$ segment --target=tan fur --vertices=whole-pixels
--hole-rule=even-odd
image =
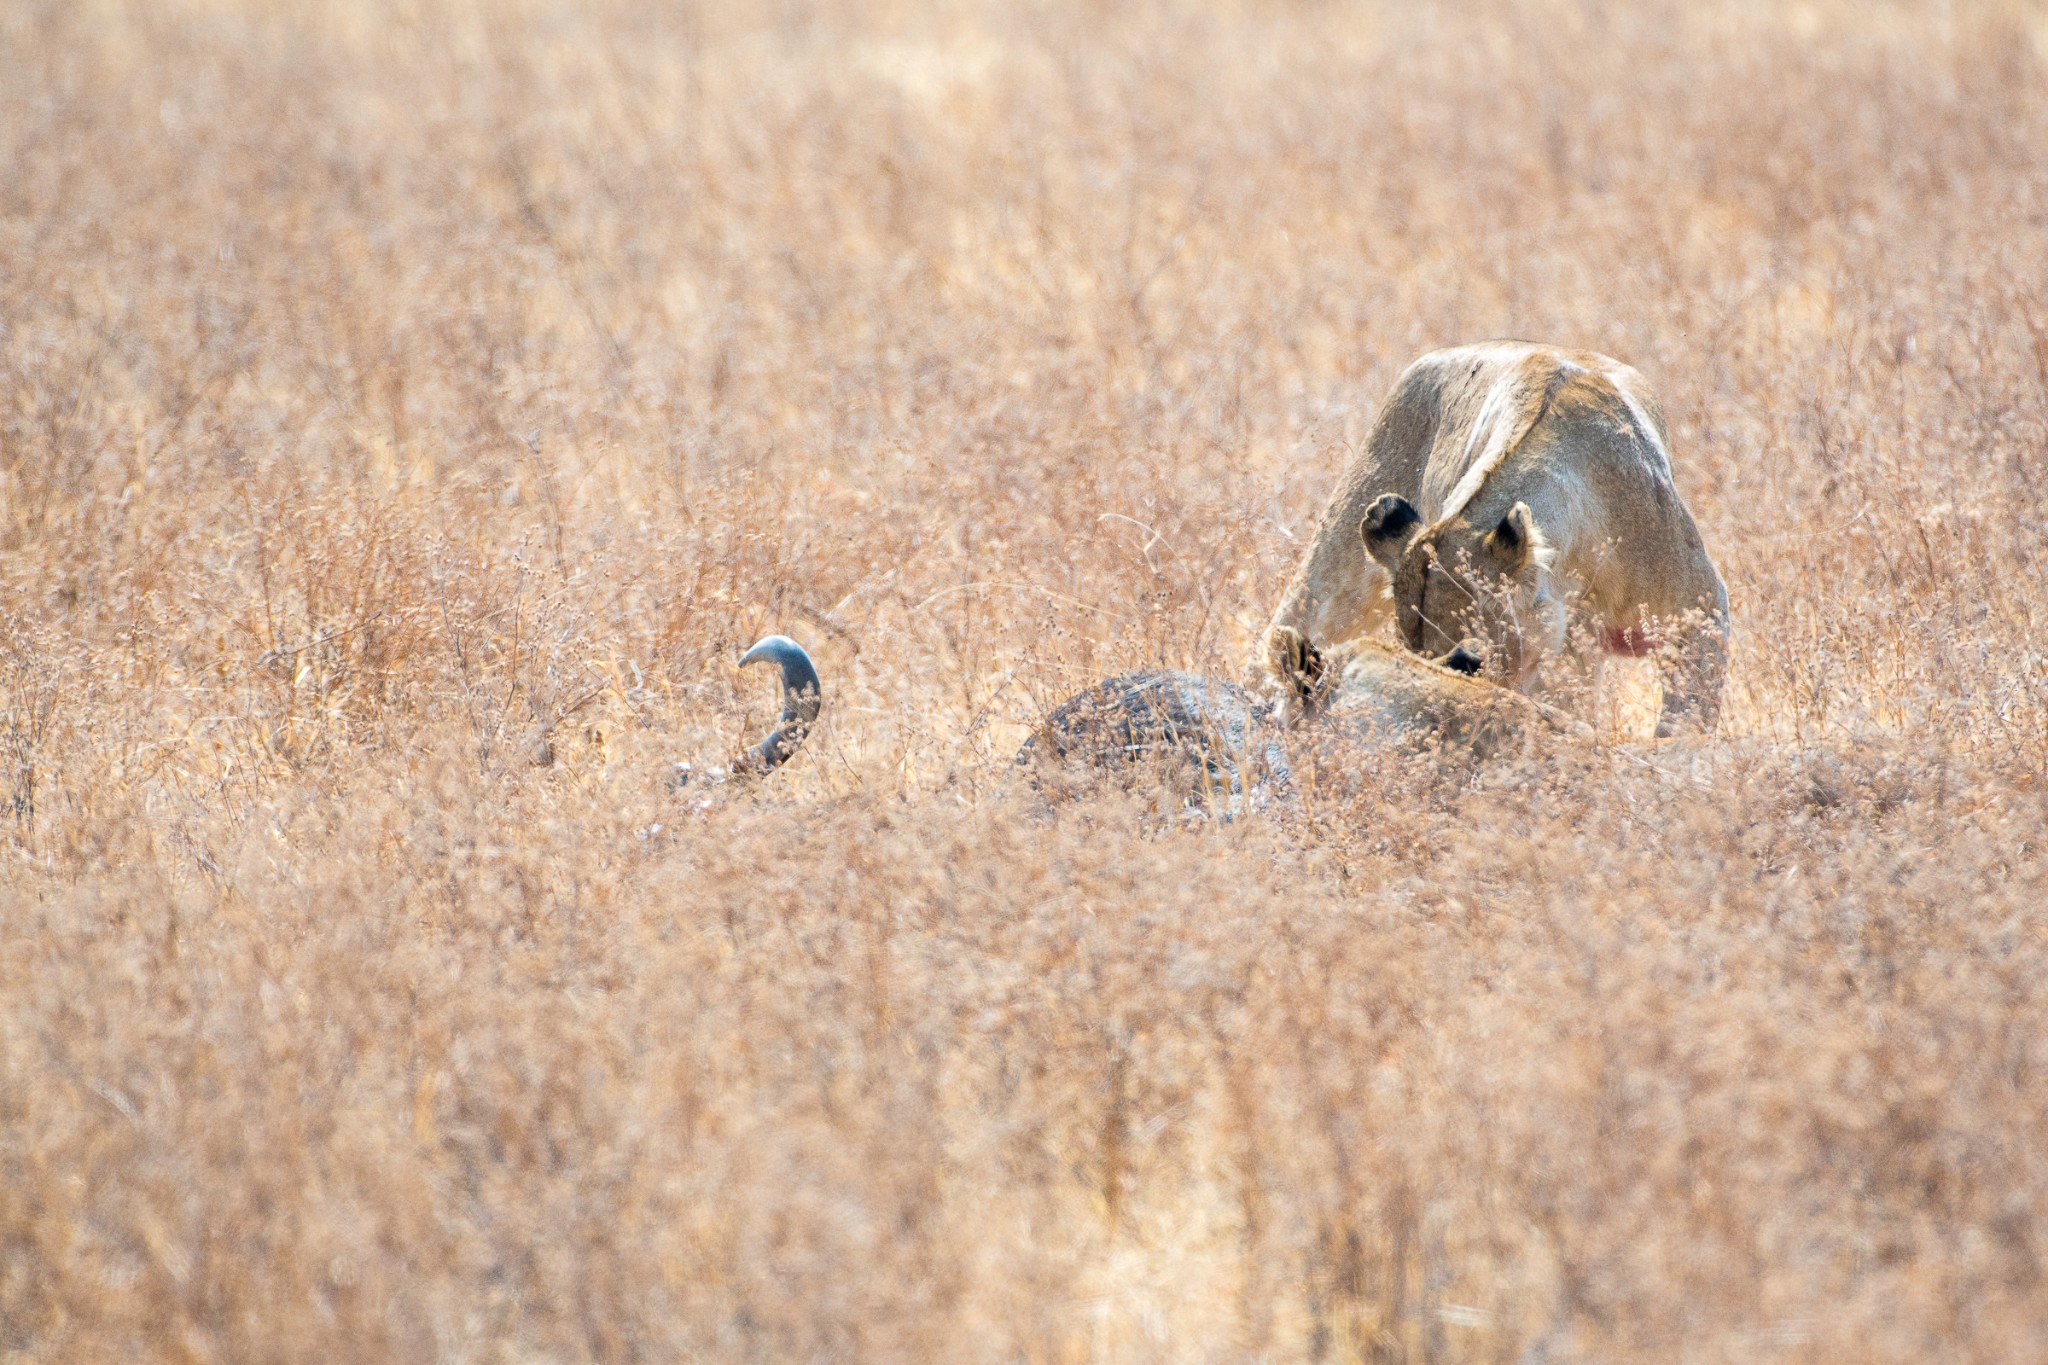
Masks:
[[[1319,662],[1323,681],[1311,693],[1309,707],[1326,727],[1355,739],[1424,743],[1460,749],[1482,759],[1524,746],[1541,735],[1579,732],[1583,727],[1540,703],[1477,678],[1465,676],[1377,640],[1356,641]]]
[[[1726,653],[1726,589],[1673,482],[1661,409],[1638,372],[1606,356],[1522,342],[1493,342],[1432,352],[1413,363],[1393,388],[1364,448],[1349,466],[1271,623],[1260,667],[1298,710],[1298,682],[1286,659],[1292,634],[1326,649],[1357,640],[1394,618],[1407,648],[1435,658],[1466,642],[1484,659],[1488,678],[1532,693],[1596,662],[1580,653],[1559,660],[1568,638],[1658,653],[1664,697],[1660,734],[1691,724],[1710,729],[1717,715]],[[1389,494],[1406,502],[1419,521],[1381,539],[1378,563],[1361,536],[1369,512]]]

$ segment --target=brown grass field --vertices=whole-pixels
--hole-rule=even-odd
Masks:
[[[1457,4],[498,0],[6,0],[0,26],[0,1362],[2037,1361],[2048,1357],[2048,12],[2037,0]],[[1681,486],[1730,585],[1736,634],[1727,719],[1711,741],[1653,746],[1642,666],[1618,674],[1595,738],[1473,773],[1332,750],[1285,817],[1166,821],[1143,784],[1046,808],[1008,766],[1029,725],[1086,681],[1146,663],[1238,676],[1329,489],[1400,367],[1430,346],[1509,334],[1608,351],[1643,369],[1667,402]],[[766,725],[775,689],[735,654],[772,629],[809,643],[827,680],[825,720],[797,761],[765,782],[667,789],[671,764],[718,765]]]

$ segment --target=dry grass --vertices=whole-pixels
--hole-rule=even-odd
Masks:
[[[2035,3],[1243,5],[716,4],[16,2],[0,14],[0,1345],[4,1360],[2021,1361],[2048,1355],[2048,799],[2048,15]],[[1683,487],[1731,585],[1738,641],[1724,736],[1683,753],[1612,741],[1477,778],[1325,757],[1291,820],[1159,830],[1139,792],[1038,811],[1004,767],[1030,720],[1087,679],[1147,662],[1236,674],[1345,455],[1400,365],[1428,346],[1504,333],[1606,349],[1646,371],[1670,407]],[[716,763],[764,724],[774,689],[730,660],[769,628],[813,644],[829,687],[823,731],[772,783],[686,802],[663,788],[670,762]]]

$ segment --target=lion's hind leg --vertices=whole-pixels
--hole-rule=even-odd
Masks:
[[[1695,612],[1678,622],[1668,633],[1668,643],[1656,654],[1662,695],[1656,737],[1667,738],[1685,733],[1712,733],[1718,723],[1727,668],[1728,624],[1723,612]]]

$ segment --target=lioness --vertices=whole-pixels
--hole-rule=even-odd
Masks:
[[[1406,648],[1440,660],[1462,645],[1489,679],[1532,693],[1558,685],[1541,670],[1574,637],[1595,650],[1564,661],[1579,681],[1591,677],[1601,651],[1658,658],[1662,697],[1659,736],[1690,726],[1711,730],[1717,718],[1726,661],[1727,591],[1673,482],[1661,410],[1638,372],[1606,356],[1506,340],[1425,354],[1404,372],[1331,500],[1268,631],[1258,668],[1280,684],[1283,710],[1295,715],[1321,669],[1319,649],[1354,640],[1393,616]]]
[[[1053,710],[1016,756],[1022,767],[1056,760],[1098,773],[1147,764],[1191,806],[1233,811],[1287,794],[1293,781],[1287,748],[1304,732],[1282,730],[1271,708],[1233,684],[1178,671],[1148,670],[1115,676],[1080,692]],[[1570,728],[1524,697],[1473,678],[1479,661],[1456,649],[1442,662],[1425,660],[1377,641],[1363,641],[1331,657],[1303,704],[1317,722],[1314,734],[1358,745],[1453,751],[1477,761],[1494,756],[1543,733]]]

